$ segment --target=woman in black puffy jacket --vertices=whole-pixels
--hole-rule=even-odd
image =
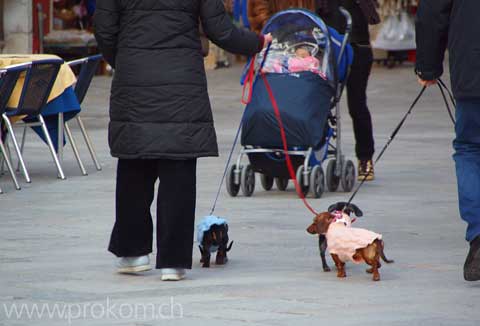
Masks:
[[[235,27],[226,13],[222,0],[98,0],[94,19],[96,36],[100,50],[109,64],[115,69],[111,92],[110,109],[109,142],[112,155],[118,158],[116,198],[116,220],[111,237],[109,250],[120,258],[117,271],[127,273],[150,270],[148,254],[152,252],[153,228],[150,209],[154,196],[155,181],[160,180],[157,207],[157,254],[156,267],[162,270],[162,280],[178,280],[184,278],[184,269],[191,269],[196,191],[196,158],[219,155],[208,94],[199,34],[200,23],[205,33],[214,43],[228,51],[245,55],[253,55],[263,49],[265,37]]]

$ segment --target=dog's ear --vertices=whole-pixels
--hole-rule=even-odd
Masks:
[[[327,212],[328,213],[323,213],[318,216],[316,220],[316,233],[320,234],[324,234],[327,232],[330,225],[334,220],[335,218],[333,215]]]
[[[336,210],[336,208],[337,204],[332,204],[334,205],[330,205],[328,209],[328,212],[331,213]]]
[[[349,203],[343,202],[338,202],[332,205],[328,208],[328,212],[331,213],[335,211],[343,211],[347,205]],[[347,211],[346,213],[348,214]]]
[[[358,217],[362,217],[363,216],[363,212],[362,211],[358,206],[354,204],[350,204],[350,207],[354,210],[352,210],[354,214]]]
[[[307,232],[310,234],[314,234],[312,235],[318,234],[317,232],[317,228],[315,223],[313,223],[307,228]]]

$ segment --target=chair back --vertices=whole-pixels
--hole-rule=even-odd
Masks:
[[[59,59],[49,59],[47,60],[43,60],[33,61],[31,64],[31,68],[26,72],[25,80],[17,110],[15,111],[15,115],[21,115],[36,116],[40,115],[42,110],[46,106],[48,99],[61,67],[64,61]]]
[[[67,63],[72,67],[79,66],[80,68],[79,74],[77,77],[77,82],[75,88],[75,93],[80,104],[82,103],[86,95],[99,64],[101,59],[102,59],[102,55],[96,55],[76,60]]]
[[[26,64],[17,65],[9,67],[3,68],[5,69],[0,70],[0,115],[6,112],[8,102],[19,78],[22,72],[26,72],[30,67],[32,63],[24,63]]]

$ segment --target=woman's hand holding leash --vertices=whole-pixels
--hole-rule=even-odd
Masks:
[[[264,43],[263,47],[266,48],[273,40],[272,34],[270,33],[264,35]]]

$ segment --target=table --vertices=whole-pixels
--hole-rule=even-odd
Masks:
[[[74,85],[76,82],[76,77],[69,65],[65,62],[61,67],[48,99],[46,107],[42,111],[42,116],[44,116],[51,138],[59,157],[62,161],[63,153],[63,147],[58,144],[65,144],[64,129],[64,123],[78,114],[82,110],[74,92]],[[37,55],[8,54],[6,55],[0,55],[0,69],[11,65],[46,59],[60,59],[58,56],[41,54]],[[24,82],[24,76],[21,76],[17,84],[7,105],[10,108],[17,108]],[[43,136],[38,127],[34,127],[34,129],[41,138],[45,141]],[[26,117],[18,117],[22,119]]]

